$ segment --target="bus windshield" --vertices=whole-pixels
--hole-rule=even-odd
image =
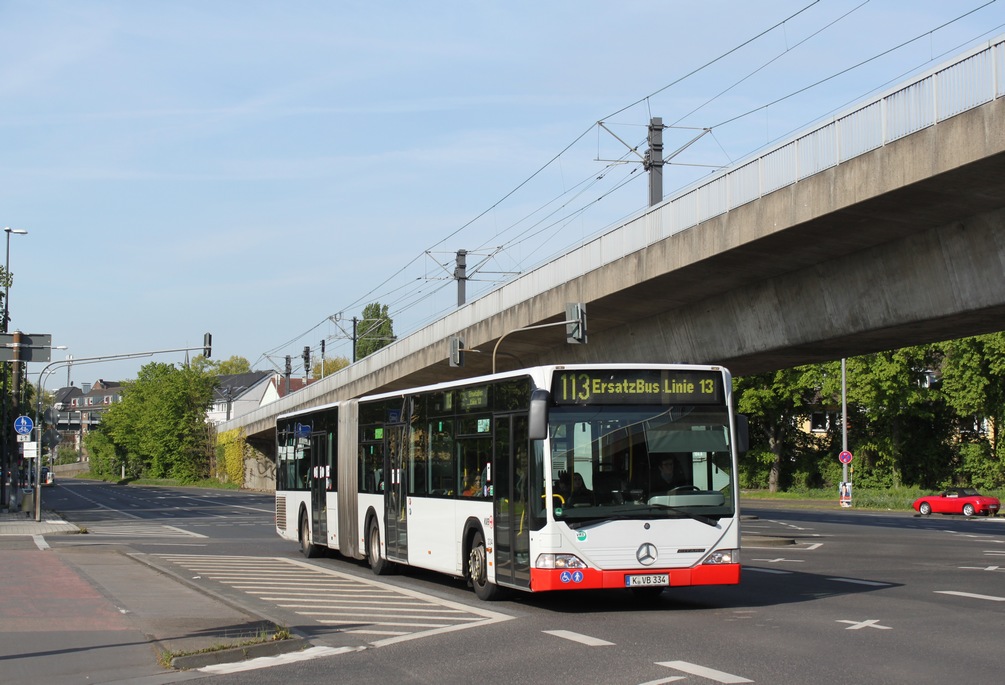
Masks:
[[[577,526],[596,521],[624,518],[693,518],[714,525],[719,518],[733,516],[735,510],[729,422],[725,406],[593,406],[555,406],[550,413],[552,504],[555,519]]]

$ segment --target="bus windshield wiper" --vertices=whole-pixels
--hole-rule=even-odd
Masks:
[[[638,520],[652,517],[651,513],[645,513],[641,511],[634,511],[630,513],[617,514],[602,516],[593,516],[574,519],[558,519],[567,524],[570,529],[576,530],[591,525],[595,525],[609,521],[626,520]],[[700,522],[716,528],[720,522],[716,519],[674,507],[660,504],[651,504],[650,507],[666,510]]]
[[[693,513],[680,508],[662,504],[655,504],[655,503],[648,506],[676,513],[713,527],[717,527],[719,523],[719,520],[699,514]]]
[[[634,520],[647,517],[634,514],[632,515],[622,514],[617,515],[595,516],[586,518],[569,520],[567,519],[559,519],[563,522],[567,524],[569,528],[575,530],[593,524],[603,523],[608,521],[623,520]]]

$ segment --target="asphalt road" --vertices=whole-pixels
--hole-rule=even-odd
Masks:
[[[334,679],[355,683],[517,683],[572,682],[632,685],[677,682],[700,684],[754,682],[781,685],[827,682],[870,684],[996,681],[1001,675],[998,633],[1005,601],[1005,519],[921,518],[910,512],[872,512],[752,503],[744,508],[743,580],[738,587],[670,589],[653,601],[640,602],[623,592],[590,592],[525,595],[490,604],[479,602],[460,580],[415,571],[376,579],[362,563],[336,558],[302,559],[296,546],[279,540],[273,531],[271,495],[62,482],[42,501],[88,531],[87,535],[47,537],[52,553],[94,586],[91,570],[105,554],[153,570],[189,601],[236,614],[220,621],[241,627],[259,619],[287,626],[316,646],[304,661],[288,662],[289,657],[251,664],[269,666],[235,673],[233,663],[213,670],[161,675],[158,683],[193,677],[212,678],[213,683],[326,683]],[[139,597],[143,590],[98,586],[99,593],[114,600],[116,592]],[[84,660],[87,649],[67,653]],[[42,634],[35,641],[67,638]],[[179,623],[176,638],[188,628]],[[90,679],[69,682],[116,682]]]

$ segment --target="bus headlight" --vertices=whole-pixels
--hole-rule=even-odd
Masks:
[[[710,554],[702,563],[711,565],[720,564],[732,564],[739,563],[739,550],[735,549],[725,549],[721,550],[718,550]]]
[[[535,565],[536,568],[550,569],[584,569],[588,567],[581,559],[574,555],[570,554],[565,554],[543,553],[538,556]]]

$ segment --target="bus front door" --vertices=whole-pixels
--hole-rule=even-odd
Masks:
[[[494,547],[496,578],[498,584],[520,587],[530,587],[529,534],[527,504],[531,488],[528,458],[528,424],[526,415],[502,416],[495,417],[495,437],[493,470],[494,530]]]
[[[386,553],[389,560],[405,563],[408,561],[407,534],[407,473],[405,461],[406,444],[405,440],[407,426],[403,424],[385,425],[385,447],[387,480],[385,491],[385,501]]]

